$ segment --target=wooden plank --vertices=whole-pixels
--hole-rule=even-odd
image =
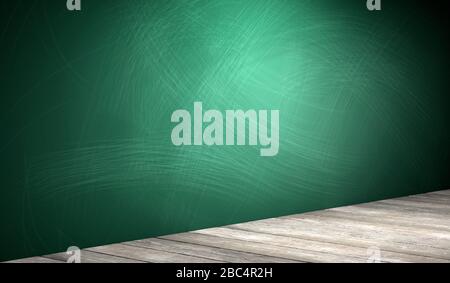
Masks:
[[[284,263],[295,262],[295,261],[283,258],[261,255],[247,252],[230,250],[230,249],[206,246],[201,245],[163,239],[153,238],[155,239],[148,239],[124,243],[134,246],[150,248],[155,250],[171,252],[186,255],[194,255],[209,259],[225,262],[240,263],[264,263],[268,262],[277,263]]]
[[[365,231],[365,230],[385,232],[386,233],[394,233],[397,235],[402,235],[416,237],[428,237],[425,239],[439,239],[438,247],[445,242],[450,249],[450,236],[449,229],[438,229],[434,227],[432,229],[425,227],[406,225],[399,225],[398,223],[386,221],[382,218],[374,219],[378,221],[367,221],[367,218],[356,217],[352,219],[348,219],[344,217],[333,217],[333,213],[330,212],[331,215],[327,215],[323,213],[299,215],[294,218],[281,218],[284,219],[296,221],[295,220],[310,222],[314,221],[318,226],[317,222],[321,222],[325,226],[333,226],[333,228],[344,228]]]
[[[329,217],[337,219],[343,219],[358,222],[365,222],[375,224],[386,224],[403,227],[408,227],[411,229],[425,229],[446,232],[450,233],[450,221],[443,221],[437,220],[431,217],[418,217],[414,218],[400,213],[394,213],[384,210],[372,210],[355,206],[326,210],[317,212],[313,212],[303,215],[295,215],[283,217],[287,219],[301,219],[305,217]]]
[[[395,207],[400,206],[411,209],[420,209],[428,211],[437,213],[450,214],[450,206],[447,204],[442,204],[432,203],[421,200],[415,200],[411,198],[402,198],[400,199],[383,200],[378,203],[393,205]]]
[[[363,208],[385,209],[392,211],[401,212],[405,214],[405,215],[409,215],[426,214],[435,216],[439,218],[443,218],[450,213],[448,209],[440,211],[437,209],[429,208],[418,205],[414,206],[412,204],[398,203],[388,203],[379,201],[381,202],[376,202],[357,205]]]
[[[42,257],[31,257],[33,258],[29,258],[16,260],[5,262],[8,263],[65,263],[62,261],[56,260],[48,258]]]
[[[87,250],[82,250],[80,260],[81,258],[81,263],[144,263],[144,261],[141,261],[133,259],[120,257],[111,255],[94,252]],[[45,256],[45,258],[66,262],[69,256],[65,253],[59,253],[57,254],[49,255]]]
[[[441,195],[445,197],[450,197],[450,191],[448,188],[447,190],[443,190],[429,193],[426,194]]]
[[[389,204],[377,203],[368,203],[355,206],[341,207],[332,209],[330,210],[346,211],[351,213],[353,212],[358,215],[361,214],[367,214],[378,215],[383,217],[388,218],[392,216],[399,216],[404,218],[417,219],[417,223],[421,222],[426,222],[431,221],[430,223],[440,224],[444,225],[448,227],[449,220],[450,220],[447,213],[442,213],[444,214],[434,212],[426,211],[419,209],[413,209],[405,207],[398,206],[396,207]]]
[[[449,214],[443,214],[432,212],[417,210],[406,209],[402,207],[396,207],[391,205],[379,203],[371,203],[369,204],[365,204],[354,206],[342,207],[330,209],[332,211],[344,211],[357,214],[355,215],[366,215],[379,216],[383,218],[394,216],[395,217],[400,217],[404,219],[408,219],[417,220],[416,222],[424,221],[425,222],[429,222],[433,224],[443,224],[447,226],[450,224]]]
[[[300,262],[343,262],[347,263],[360,262],[364,259],[350,256],[345,256],[330,254],[320,251],[311,251],[306,247],[303,249],[274,245],[268,242],[262,242],[254,241],[251,239],[239,239],[207,234],[205,233],[194,232],[192,233],[188,233],[161,237],[164,239],[201,245],[209,247],[225,247],[228,249],[236,251],[242,251],[273,257],[284,258]]]
[[[220,237],[225,237],[231,239],[255,242],[263,243],[267,245],[273,245],[273,249],[280,249],[280,247],[292,247],[301,250],[306,249],[310,251],[314,251],[327,254],[329,256],[333,255],[339,258],[353,257],[358,262],[366,262],[368,258],[368,249],[373,247],[371,246],[363,247],[357,247],[333,243],[324,242],[320,242],[290,237],[245,231],[228,228],[215,228],[198,231],[198,233]],[[382,251],[382,261],[387,262],[450,262],[450,261],[439,259],[415,255],[386,251]],[[329,259],[326,258],[320,262],[333,262]]]
[[[430,194],[417,195],[406,197],[401,199],[406,200],[420,201],[422,202],[440,204],[449,206],[449,201],[450,197],[436,194],[434,194],[428,193]]]
[[[247,231],[292,237],[321,242],[335,243],[349,246],[366,247],[376,246],[383,250],[400,253],[450,260],[450,252],[448,240],[449,233],[433,233],[425,235],[412,232],[407,233],[403,231],[402,232],[385,230],[376,225],[368,226],[364,229],[352,226],[333,223],[333,224],[322,221],[307,219],[301,219],[297,220],[281,219],[275,219],[263,220],[258,223],[254,222],[234,225],[230,227]]]
[[[111,245],[87,249],[89,251],[135,260],[153,263],[208,263],[221,262],[215,260],[194,256],[183,255],[181,254],[173,253],[146,248],[122,244],[115,244]]]

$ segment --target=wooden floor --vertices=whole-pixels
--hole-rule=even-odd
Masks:
[[[236,262],[240,263],[281,262],[369,262],[373,261],[390,262],[450,262],[450,190],[326,210],[211,229],[87,249],[81,252],[81,261],[86,263],[109,262],[173,262],[177,263],[198,262]],[[20,260],[14,262],[47,262],[51,263],[66,262],[68,256],[64,253]]]

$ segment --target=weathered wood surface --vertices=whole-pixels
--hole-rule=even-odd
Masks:
[[[113,263],[128,262],[133,263],[156,262],[213,262],[257,263],[262,262],[367,262],[373,250],[380,250],[380,262],[450,262],[450,190],[442,191],[320,211],[197,231],[193,232],[117,244],[87,249],[81,252],[81,261],[87,263],[109,262]],[[68,255],[62,253],[58,254],[15,261],[20,263],[27,262],[52,263],[66,262]]]

